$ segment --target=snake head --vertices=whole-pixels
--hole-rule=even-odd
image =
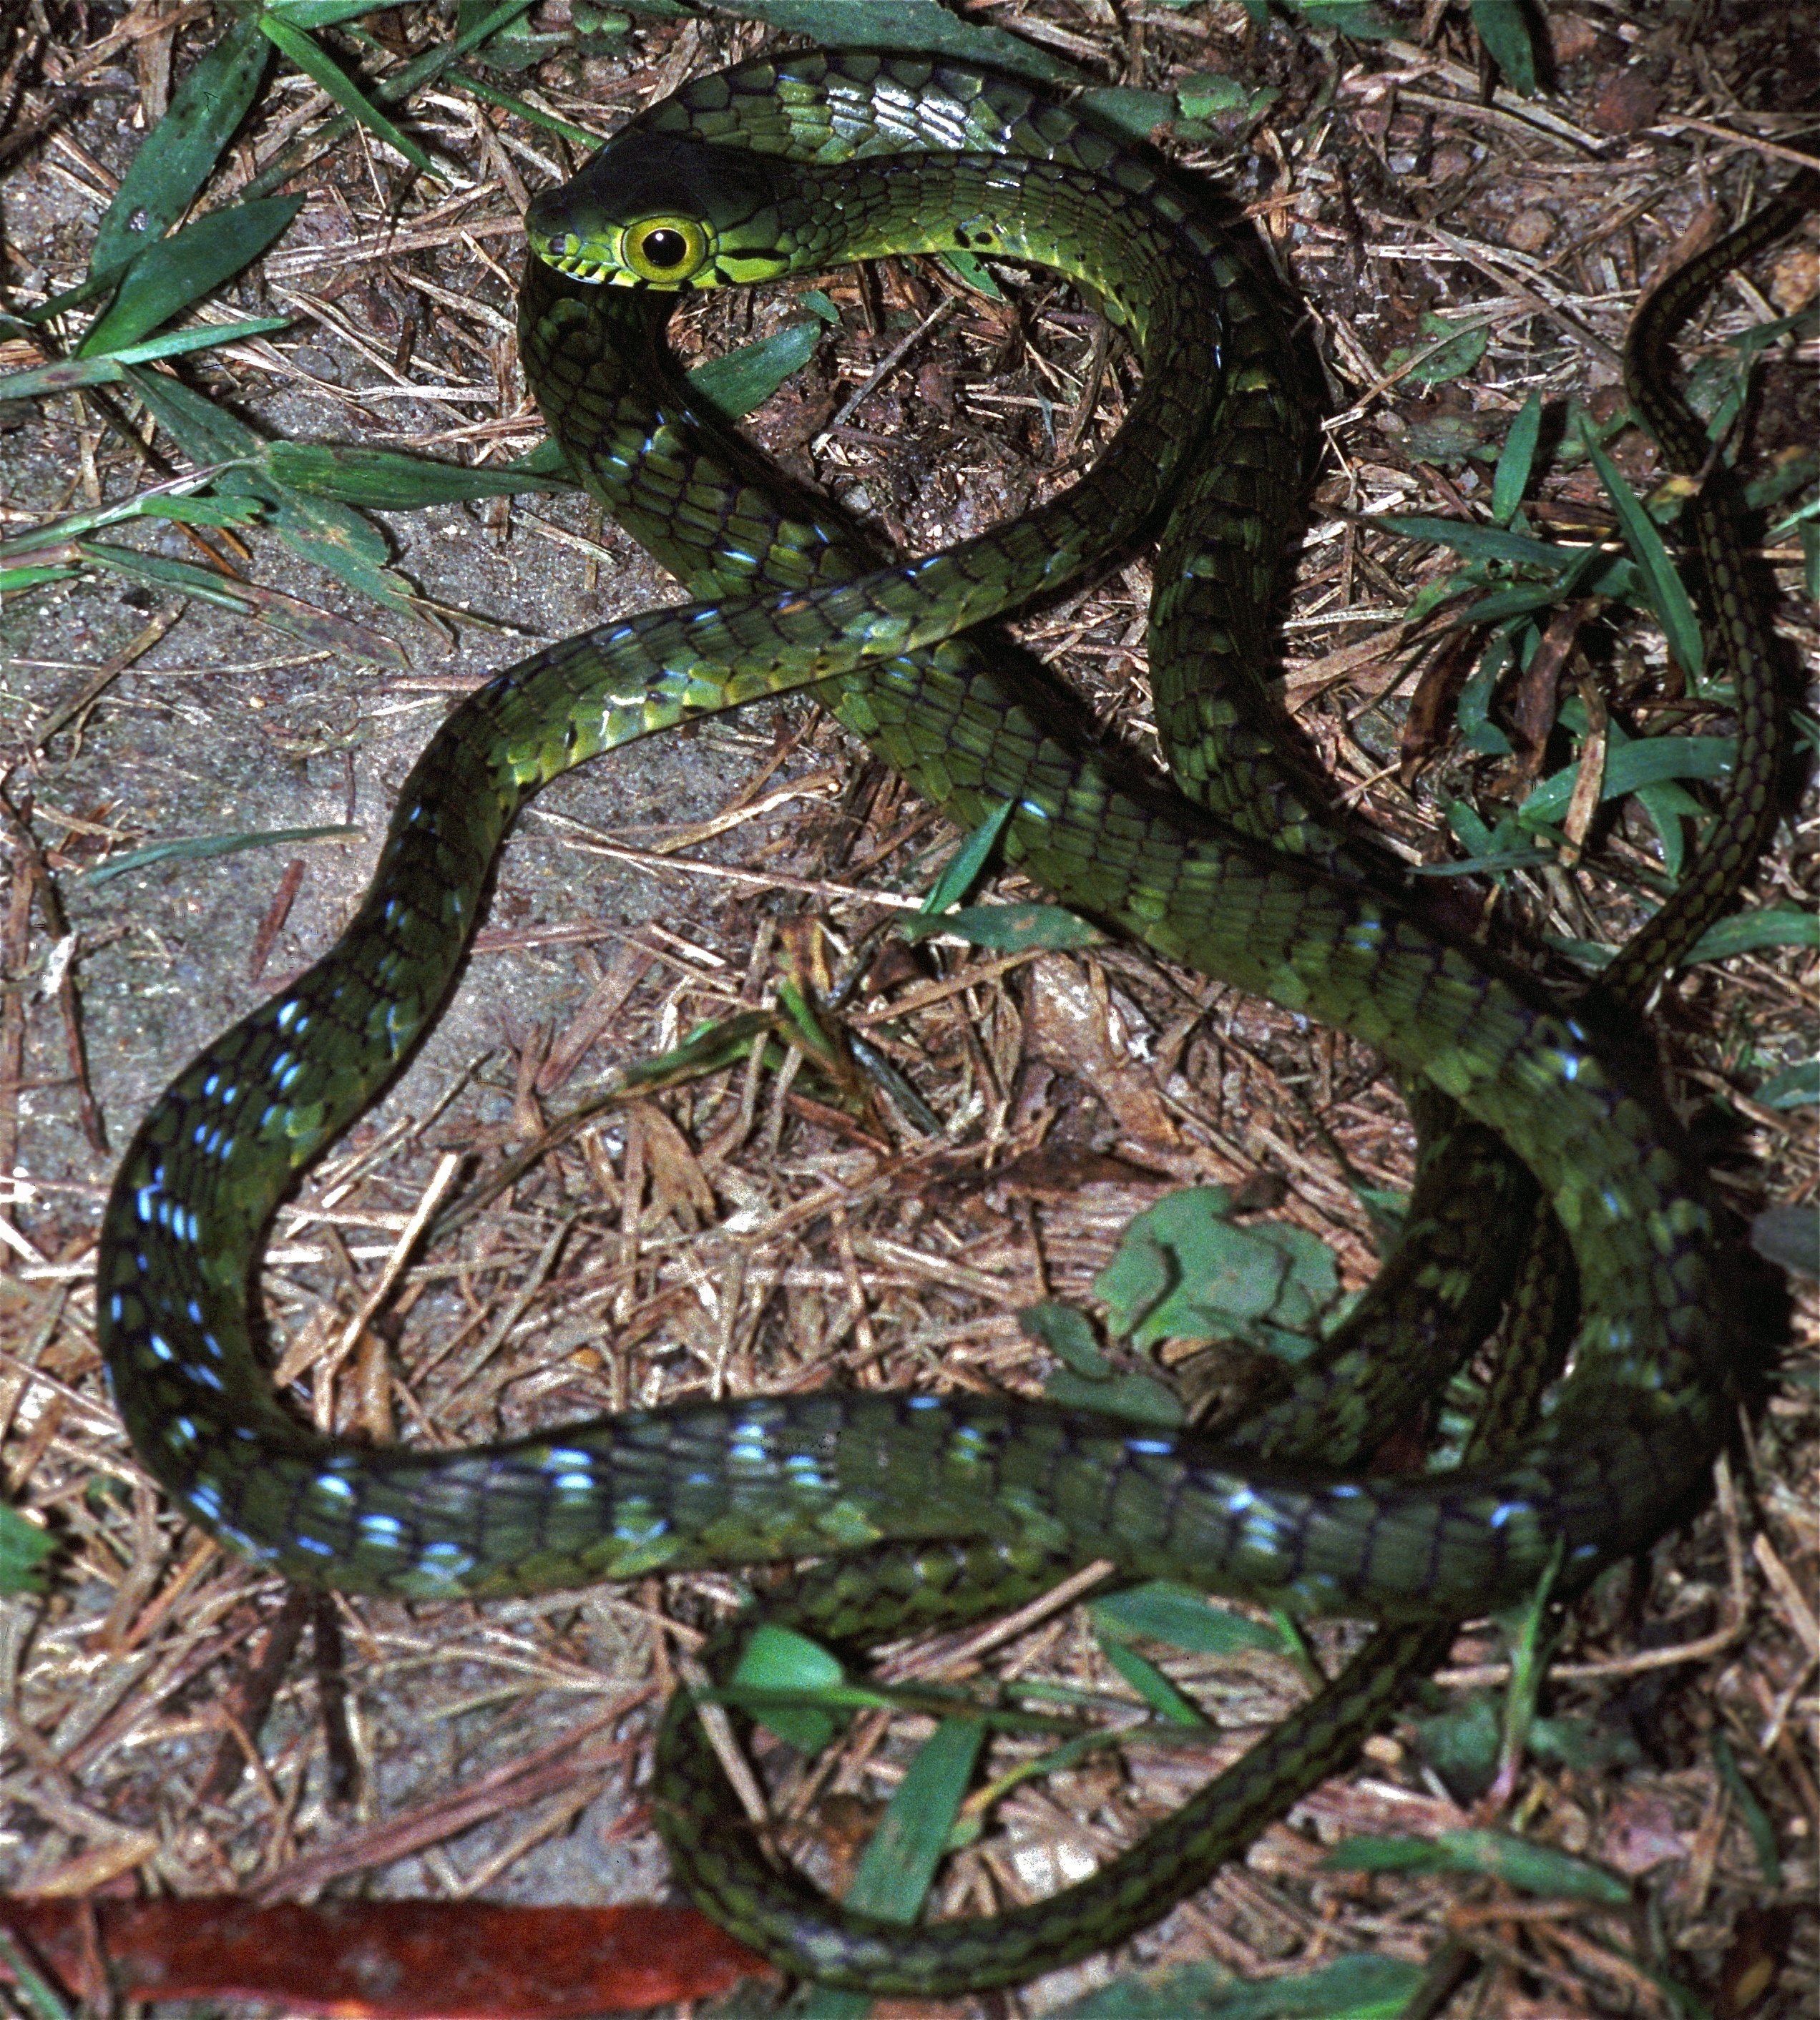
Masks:
[[[569,183],[535,198],[525,216],[531,250],[555,270],[583,283],[678,291],[767,278],[785,269],[775,189],[768,165],[746,153],[638,131],[603,147]]]

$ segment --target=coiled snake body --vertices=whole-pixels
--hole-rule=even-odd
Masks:
[[[712,1913],[796,1971],[867,1987],[928,1992],[1015,1979],[1108,1942],[1164,1908],[1357,1739],[1452,1619],[1519,1597],[1552,1566],[1570,1586],[1662,1533],[1697,1494],[1723,1430],[1730,1338],[1713,1287],[1714,1235],[1695,1173],[1654,1099],[1542,992],[1433,925],[1306,810],[1295,768],[1253,745],[1248,680],[1305,462],[1307,430],[1279,319],[1241,257],[1159,172],[1015,84],[959,66],[820,53],[705,78],[633,124],[571,186],[534,205],[521,325],[527,374],[576,469],[706,603],[605,625],[505,671],[452,714],[410,776],[360,912],[329,955],[186,1068],[141,1124],[107,1207],[99,1269],[100,1332],[116,1397],[138,1451],[179,1506],[226,1542],[298,1580],[409,1597],[497,1595],[667,1570],[894,1550],[890,1576],[837,1560],[801,1604],[833,1629],[866,1632],[1019,1590],[1059,1564],[1106,1553],[1128,1571],[1399,1622],[1205,1806],[1069,1894],[1008,1917],[909,1929],[840,1919],[803,1884],[728,1846],[681,1720],[667,1729],[659,1798],[686,1878]],[[1572,1372],[1509,1449],[1448,1474],[1344,1479],[1230,1445],[973,1393],[817,1393],[638,1411],[473,1450],[373,1449],[309,1430],[274,1397],[249,1336],[250,1285],[269,1217],[296,1175],[377,1096],[445,997],[503,833],[529,794],[575,763],[692,712],[805,685],[963,823],[1010,801],[1005,852],[1069,902],[1170,957],[1346,1030],[1487,1126],[1538,1179],[1573,1248],[1583,1307]],[[846,527],[805,501],[772,502],[743,454],[696,414],[649,350],[674,290],[895,251],[954,249],[1059,266],[1103,300],[1143,357],[1144,387],[1114,442],[1073,492],[940,557],[881,568]],[[957,635],[1162,521],[1151,646],[1163,728],[1197,805],[1073,736],[1066,716]]]

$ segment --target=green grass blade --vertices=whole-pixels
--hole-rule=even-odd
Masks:
[[[935,916],[960,903],[983,873],[1015,809],[1008,801],[999,806],[975,827],[939,875],[921,908],[925,917]]]
[[[1701,629],[1686,589],[1655,525],[1623,478],[1589,433],[1582,437],[1589,454],[1611,500],[1626,542],[1642,573],[1645,589],[1677,662],[1690,677],[1698,681],[1704,671],[1704,652]]]
[[[1471,17],[1480,40],[1511,87],[1523,97],[1534,97],[1538,88],[1535,40],[1530,18],[1520,0],[1471,0]]]
[[[1684,957],[1686,963],[1727,959],[1740,954],[1777,946],[1820,947],[1820,917],[1811,911],[1789,905],[1765,906],[1721,920],[1706,932]]]
[[[165,861],[209,859],[256,849],[318,840],[358,838],[363,830],[344,826],[325,826],[176,840],[151,845],[112,859],[85,872],[85,882],[92,886]]]
[[[127,271],[112,305],[89,329],[78,347],[77,356],[85,358],[118,353],[198,301],[254,260],[287,228],[304,203],[301,195],[262,199],[214,211],[145,249]]]
[[[428,155],[378,107],[320,45],[285,20],[267,12],[259,17],[262,31],[282,53],[333,98],[351,115],[423,173],[434,174],[434,166]]]
[[[565,492],[574,487],[561,478],[539,477],[519,469],[496,467],[471,469],[394,451],[280,439],[269,443],[261,461],[276,481],[291,491],[354,506],[401,510],[478,500],[526,491]]]
[[[1495,470],[1492,496],[1492,515],[1500,525],[1507,525],[1519,508],[1531,476],[1542,414],[1541,391],[1533,391],[1509,428]]]
[[[256,96],[269,56],[269,44],[251,16],[237,21],[196,64],[175,91],[165,114],[140,144],[97,229],[89,262],[91,276],[100,277],[121,270],[173,227],[202,190]]]
[[[915,1919],[950,1836],[986,1735],[986,1727],[977,1718],[945,1718],[914,1757],[858,1865],[845,1903],[852,1909],[906,1923]]]

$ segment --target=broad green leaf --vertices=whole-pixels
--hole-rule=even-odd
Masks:
[[[1441,1833],[1432,1840],[1403,1838],[1360,1839],[1342,1841],[1321,1862],[1330,1869],[1372,1871],[1467,1872],[1492,1875],[1527,1892],[1549,1898],[1584,1900],[1616,1909],[1629,1905],[1629,1884],[1607,1870],[1544,1844],[1496,1830],[1469,1829]]]
[[[1753,1098],[1762,1106],[1778,1110],[1790,1109],[1820,1103],[1820,1058],[1803,1061],[1764,1081],[1758,1088]]]
[[[1726,959],[1743,953],[1782,946],[1809,947],[1820,946],[1820,914],[1787,905],[1771,905],[1722,919],[1702,936],[1684,959],[1687,963]]]
[[[562,478],[571,478],[569,459],[555,438],[547,437],[532,450],[502,467],[506,474]]]
[[[1742,1774],[1735,1753],[1724,1731],[1716,1725],[1710,1737],[1713,1763],[1750,1839],[1764,1884],[1772,1894],[1780,1891],[1783,1876],[1775,1828]]]
[[[257,521],[261,509],[256,501],[242,498],[220,498],[167,493],[135,500],[133,517],[165,518],[175,522],[218,526],[239,526]]]
[[[1106,936],[1089,921],[1063,907],[1034,903],[966,906],[938,914],[921,913],[899,920],[897,928],[906,939],[915,940],[948,933],[978,946],[1006,952],[1073,950],[1103,943]]]
[[[1677,662],[1690,677],[1698,681],[1704,670],[1703,642],[1700,627],[1685,586],[1667,553],[1658,529],[1615,467],[1589,433],[1585,435],[1586,446],[1615,510],[1626,542],[1641,572],[1647,592]]]
[[[268,0],[267,12],[299,31],[307,31],[338,25],[376,11],[370,0]]]
[[[1705,811],[1678,783],[1666,782],[1634,787],[1634,796],[1655,827],[1662,843],[1664,873],[1672,882],[1679,880],[1684,866],[1685,850],[1684,829],[1686,821],[1700,817]]]
[[[213,347],[289,327],[293,318],[267,318],[169,332],[107,356],[62,360],[0,378],[0,401],[45,396],[123,379],[127,365]]]
[[[1443,803],[1442,812],[1450,829],[1461,844],[1477,856],[1487,856],[1495,852],[1497,846],[1493,833],[1475,810],[1466,801],[1451,799]]]
[[[99,278],[120,270],[170,229],[200,192],[253,100],[268,59],[270,46],[250,14],[234,22],[177,85],[163,117],[140,144],[98,227],[90,256],[90,274]]]
[[[1803,1208],[1779,1206],[1766,1208],[1753,1217],[1750,1225],[1750,1245],[1756,1252],[1782,1269],[1813,1278],[1820,1278],[1820,1218],[1811,1204]],[[1792,1369],[1783,1373],[1783,1381],[1798,1383],[1808,1375],[1807,1387],[1820,1386],[1820,1370]]]
[[[1096,87],[1082,93],[1075,102],[1077,107],[1092,118],[1098,125],[1139,143],[1147,142],[1156,129],[1166,124],[1175,115],[1178,101],[1172,94],[1128,87]]]
[[[1495,417],[1490,414],[1444,410],[1428,413],[1419,412],[1406,416],[1400,438],[1402,450],[1409,456],[1443,466],[1462,464],[1491,453],[1499,434]]]
[[[1490,828],[1469,805],[1462,801],[1447,801],[1444,812],[1451,831],[1473,854],[1458,863],[1411,866],[1412,874],[1421,876],[1469,872],[1497,874],[1513,868],[1534,866],[1557,861],[1553,851],[1537,848],[1528,841],[1512,813],[1501,813],[1495,830]]]
[[[1494,527],[1418,514],[1382,514],[1373,518],[1368,522],[1408,538],[1432,541],[1450,547],[1469,559],[1510,561],[1557,572],[1579,561],[1584,549],[1565,547],[1498,526]]]
[[[941,873],[920,910],[924,917],[936,916],[961,903],[982,874],[1012,816],[1014,807],[1009,801],[1003,802],[974,829]]]
[[[1338,1294],[1337,1269],[1331,1252],[1317,1239],[1284,1223],[1266,1222],[1241,1226],[1230,1220],[1230,1197],[1222,1187],[1201,1187],[1167,1195],[1128,1223],[1112,1262],[1095,1281],[1095,1291],[1108,1305],[1113,1330],[1142,1349],[1166,1338],[1244,1337],[1272,1347],[1271,1328],[1306,1329]]]
[[[1502,1731],[1495,1699],[1489,1692],[1477,1691],[1440,1714],[1415,1720],[1416,1741],[1424,1757],[1460,1799],[1469,1800],[1484,1793],[1496,1773]]]
[[[1471,19],[1480,40],[1513,89],[1524,97],[1534,97],[1538,89],[1534,27],[1523,0],[1471,0]]]
[[[24,565],[0,569],[0,593],[10,594],[45,583],[68,579],[80,572],[72,563],[49,563],[39,565]]]
[[[1473,370],[1484,357],[1489,340],[1490,328],[1488,322],[1462,326],[1430,311],[1423,314],[1419,322],[1419,338],[1415,343],[1394,347],[1384,361],[1386,373],[1395,373],[1408,365],[1408,377],[1419,383],[1430,384],[1447,383]]]
[[[0,555],[10,561],[74,558],[55,550],[82,536],[145,517],[161,517],[216,524],[243,524],[259,518],[263,507],[254,498],[202,496],[212,479],[223,474],[219,470],[197,472],[93,510],[71,514],[13,540],[0,542]],[[217,571],[195,570],[198,580],[214,585],[238,608],[238,592],[232,580]],[[112,565],[115,550],[100,547],[93,556],[104,565]],[[132,555],[135,565],[161,558],[122,550]]]
[[[1542,396],[1538,390],[1532,391],[1509,430],[1494,473],[1491,514],[1501,526],[1507,526],[1520,507],[1531,478],[1542,416]]]
[[[1176,80],[1175,93],[1181,119],[1200,122],[1240,117],[1248,118],[1260,115],[1279,96],[1273,89],[1253,89],[1238,78],[1217,71],[1192,74]]]
[[[730,420],[740,420],[763,404],[790,376],[808,361],[826,331],[819,322],[790,324],[772,336],[698,366],[688,373],[689,390]]]
[[[1179,1430],[1185,1420],[1180,1399],[1161,1382],[1138,1373],[1114,1373],[1098,1379],[1084,1379],[1065,1369],[1050,1374],[1044,1385],[1044,1397],[1065,1408],[1128,1419],[1135,1425],[1166,1430]]]
[[[965,287],[991,301],[1003,303],[1007,298],[989,270],[975,255],[957,250],[951,250],[941,254],[942,263]]]
[[[1113,1367],[1098,1345],[1090,1322],[1083,1313],[1058,1301],[1048,1300],[1023,1310],[1017,1314],[1021,1331],[1048,1347],[1072,1371],[1089,1381],[1103,1381],[1110,1377]]]
[[[525,491],[565,492],[574,487],[561,478],[534,475],[516,466],[469,469],[395,451],[279,440],[267,444],[262,461],[275,481],[291,491],[361,507],[401,510],[486,498]]]
[[[943,54],[977,60],[1034,82],[1080,82],[1081,74],[1053,55],[1006,31],[963,20],[935,0],[890,0],[888,24],[881,20],[881,0],[740,0],[739,13],[829,46],[877,47],[882,36],[891,49],[908,53]]]
[[[300,495],[278,483],[262,465],[271,445],[247,425],[174,377],[133,369],[130,374],[134,389],[194,462],[245,466],[223,470],[216,481],[218,490],[261,497],[273,507],[273,524],[289,546],[356,591],[401,612],[411,609],[411,587],[385,565],[387,550],[383,536],[353,508],[333,500]]]
[[[1169,1429],[1179,1428],[1185,1417],[1180,1401],[1172,1390],[1145,1374],[1118,1372],[1098,1346],[1090,1323],[1079,1310],[1055,1301],[1046,1301],[1019,1312],[1019,1324],[1026,1335],[1045,1344],[1065,1364],[1046,1379],[1044,1392],[1048,1398],[1066,1406],[1106,1415],[1127,1417],[1139,1423]]]
[[[1535,1717],[1530,1724],[1528,1750],[1536,1759],[1557,1763],[1582,1774],[1597,1774],[1610,1768],[1640,1766],[1643,1758],[1641,1749],[1629,1733],[1591,1717]]]
[[[1451,630],[1473,630],[1502,624],[1556,607],[1562,600],[1557,584],[1549,583],[1509,588],[1484,598],[1458,613],[1449,621]]]
[[[45,1563],[57,1547],[57,1537],[50,1531],[35,1523],[12,1506],[0,1502],[0,1594],[14,1596],[44,1589]]]
[[[845,1671],[837,1657],[812,1640],[776,1624],[764,1622],[750,1636],[728,1681],[732,1687],[779,1692],[808,1692],[837,1688],[845,1681]],[[830,1713],[812,1705],[768,1706],[761,1715],[762,1723],[785,1742],[808,1755],[819,1752],[833,1738],[837,1724]]]
[[[939,1860],[948,1844],[985,1737],[986,1727],[979,1718],[944,1718],[913,1759],[858,1864],[845,1904],[855,1911],[907,1924],[917,1917]]]
[[[1586,941],[1565,936],[1542,934],[1542,944],[1595,974],[1610,965],[1617,950],[1613,946]]]
[[[1632,739],[1609,748],[1600,797],[1604,801],[1618,798],[1642,787],[1677,779],[1720,779],[1728,776],[1736,761],[1735,738],[1662,736]],[[1565,814],[1575,782],[1578,768],[1568,765],[1537,784],[1517,810],[1519,820],[1526,828],[1556,821]]]
[[[1820,479],[1820,452],[1788,449],[1778,455],[1768,469],[1745,486],[1745,500],[1749,510],[1766,512]],[[1772,524],[1766,531],[1765,544],[1775,544],[1802,521],[1820,518],[1820,492],[1815,494],[1807,503]],[[1820,313],[1815,314],[1816,326],[1820,328]]]
[[[1462,686],[1456,706],[1456,718],[1463,739],[1472,750],[1486,756],[1509,756],[1514,749],[1506,735],[1492,719],[1490,712],[1498,685],[1511,666],[1516,656],[1515,627],[1509,627],[1489,640],[1477,667]]]
[[[1289,0],[1291,9],[1314,27],[1364,42],[1390,38],[1396,31],[1367,0]]]
[[[332,500],[285,493],[272,515],[273,527],[293,550],[358,592],[399,612],[409,610],[412,593],[409,585],[386,565],[387,549],[383,536],[353,509]]]
[[[775,1035],[776,1019],[769,1011],[753,1011],[703,1024],[673,1048],[627,1067],[622,1077],[621,1088],[626,1095],[652,1093],[700,1077],[749,1057],[754,1043],[764,1044]]]
[[[1180,1249],[1183,1240],[1197,1244],[1209,1226],[1230,1226],[1230,1193],[1215,1186],[1172,1194],[1128,1224],[1112,1261],[1095,1281],[1095,1292],[1107,1304],[1112,1331],[1121,1335],[1138,1335],[1139,1328],[1182,1287],[1185,1273]],[[1263,1284],[1251,1287],[1245,1316],[1260,1316],[1270,1308],[1282,1273],[1280,1258]]]
[[[1153,1712],[1171,1724],[1197,1728],[1206,1723],[1195,1707],[1155,1664],[1117,1638],[1102,1639],[1101,1649],[1106,1660]]]
[[[166,375],[144,372],[129,368],[128,376],[134,391],[193,463],[201,466],[229,464],[259,456],[265,446],[265,438],[239,419],[181,381]],[[223,485],[277,500],[278,488],[249,470],[238,470],[220,480]]]
[[[1102,1635],[1122,1640],[1140,1637],[1163,1642],[1196,1654],[1226,1655],[1243,1649],[1281,1650],[1281,1640],[1272,1630],[1248,1618],[1210,1603],[1205,1594],[1167,1580],[1154,1580],[1091,1602],[1088,1611]]]
[[[302,196],[264,198],[213,212],[144,249],[128,268],[111,306],[87,332],[76,351],[79,358],[120,352],[198,301],[255,259],[286,229],[303,204]]]
[[[1198,1964],[1124,1976],[1049,2015],[1048,2020],[1398,2020],[1422,1983],[1422,1971],[1414,1963],[1372,1955],[1346,1956],[1311,1969],[1253,1982],[1237,1979],[1217,1964]]]

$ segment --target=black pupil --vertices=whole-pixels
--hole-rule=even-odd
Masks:
[[[687,242],[682,232],[672,229],[662,227],[648,231],[641,240],[641,252],[647,262],[654,267],[668,269],[681,264],[687,256]]]

